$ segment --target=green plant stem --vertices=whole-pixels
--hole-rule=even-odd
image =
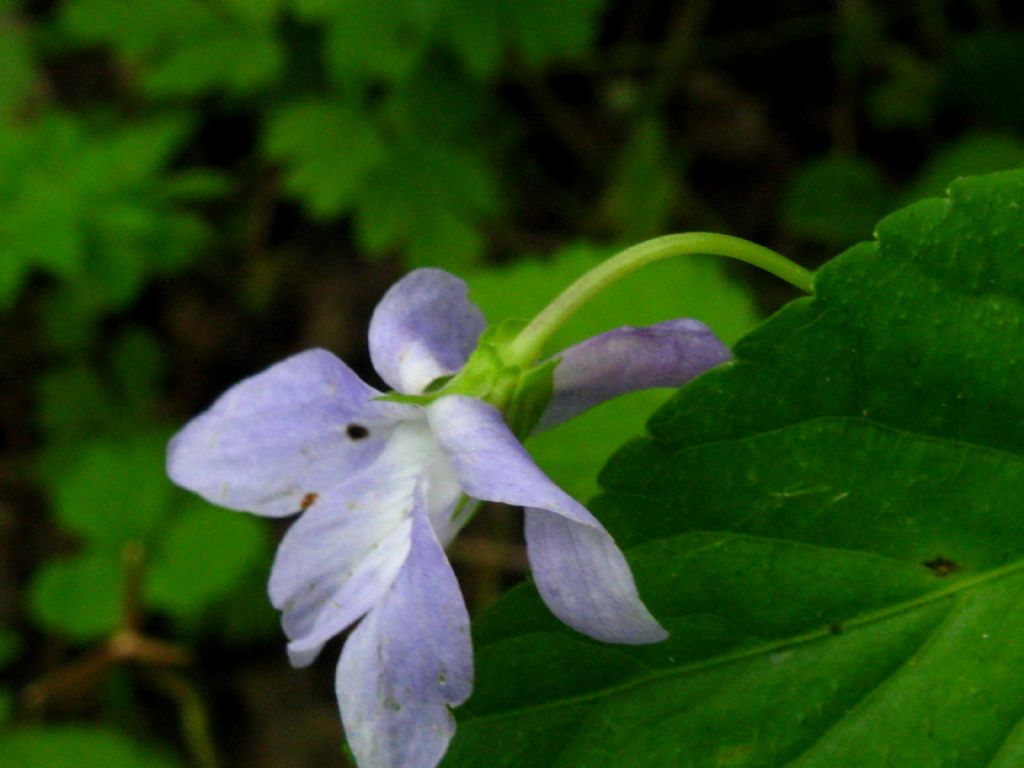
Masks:
[[[603,290],[623,278],[649,264],[676,256],[700,254],[710,254],[735,259],[758,267],[808,293],[812,292],[813,274],[774,251],[741,238],[715,233],[696,232],[668,235],[640,243],[617,254],[580,277],[544,309],[522,330],[505,351],[505,361],[510,364],[528,365],[537,359],[551,335],[587,302]]]

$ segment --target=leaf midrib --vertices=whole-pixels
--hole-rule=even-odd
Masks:
[[[834,636],[830,628],[824,627],[773,642],[766,643],[705,660],[670,668],[653,670],[612,686],[546,703],[469,717],[464,724],[486,721],[494,721],[578,705],[638,688],[660,681],[705,671],[804,645]],[[843,621],[844,632],[884,620],[957,595],[1024,571],[1024,559],[970,576],[964,576],[942,588],[930,591],[913,599],[899,602]],[[764,538],[769,541],[779,540]]]

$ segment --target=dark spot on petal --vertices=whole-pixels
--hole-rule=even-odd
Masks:
[[[844,630],[843,625],[839,622],[834,622],[829,627],[829,632],[833,635],[837,635],[841,634]]]
[[[369,430],[363,425],[352,423],[347,426],[346,431],[347,436],[352,440],[360,440],[369,436]]]
[[[961,566],[955,562],[945,557],[940,555],[931,560],[922,563],[925,567],[932,571],[938,577],[945,577],[959,570]]]
[[[310,507],[316,502],[318,498],[318,494],[313,492],[305,494],[301,501],[300,507],[300,511],[305,511]]]
[[[395,699],[391,697],[387,697],[383,702],[384,707],[392,711],[397,712],[401,710],[401,706],[399,702]]]

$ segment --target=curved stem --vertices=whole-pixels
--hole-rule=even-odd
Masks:
[[[731,258],[756,266],[786,281],[807,293],[812,292],[813,274],[774,251],[741,238],[715,233],[695,232],[663,236],[640,243],[617,254],[580,277],[546,307],[522,330],[505,351],[506,363],[527,365],[535,360],[552,334],[588,301],[605,288],[646,265],[676,256],[704,253]]]

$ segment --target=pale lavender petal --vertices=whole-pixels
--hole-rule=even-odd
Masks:
[[[361,381],[351,369],[328,351],[313,349],[291,357],[227,390],[208,410],[191,421],[168,444],[167,471],[173,481],[220,506],[276,517],[297,513],[314,504],[329,502],[331,490],[374,464],[398,422],[417,416],[417,408],[400,404],[372,400],[379,392]]]
[[[350,635],[345,644],[337,670],[336,690],[347,739],[360,768],[433,768],[441,760],[456,728],[449,707],[464,703],[472,689],[472,651],[469,633],[469,618],[455,576],[430,525],[422,495],[413,516],[411,548],[395,583]]]
[[[388,444],[373,467],[335,489],[328,502],[314,505],[295,522],[282,541],[276,555],[269,586],[272,603],[283,612],[282,623],[289,640],[288,651],[293,665],[302,666],[312,663],[324,644],[370,610],[392,585],[409,552],[413,510],[422,486],[426,489],[427,516],[448,520],[461,494],[432,437],[424,420],[403,423],[395,429]]]
[[[426,408],[431,429],[445,453],[463,491],[475,498],[529,508],[527,534],[528,553],[532,564],[536,558],[534,576],[541,595],[556,617],[580,631],[605,642],[646,643],[664,639],[666,634],[640,601],[628,564],[610,536],[588,510],[555,485],[530,458],[495,408],[481,401],[461,396],[446,396]],[[555,562],[564,557],[565,564]]]
[[[420,394],[434,379],[455,373],[461,368],[474,348],[486,322],[481,312],[467,297],[467,287],[461,279],[439,269],[419,269],[410,273],[391,287],[376,307],[369,327],[369,348],[374,367],[384,380],[397,391],[408,394]]]
[[[538,429],[547,429],[607,400],[632,391],[656,387],[678,387],[710,368],[730,359],[729,349],[703,324],[693,319],[679,319],[641,328],[626,326],[594,337],[568,348],[557,356],[561,360],[554,372],[554,391],[552,399],[538,425]]]
[[[658,642],[667,638],[667,633],[650,614],[639,598],[630,569],[621,551],[603,527],[583,524],[543,509],[527,508],[525,529],[528,556],[533,577],[543,600],[561,620],[584,634],[606,642],[637,644]]]

